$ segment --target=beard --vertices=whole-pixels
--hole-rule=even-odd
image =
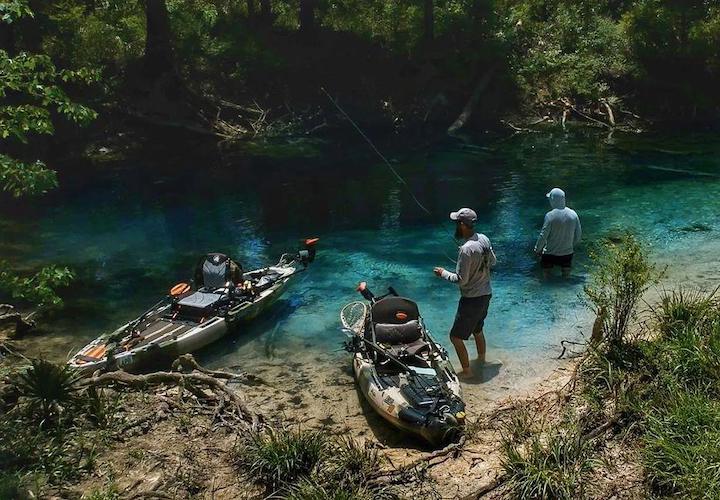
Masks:
[[[455,235],[455,239],[461,239],[463,236],[461,228],[459,224],[457,226],[456,224]]]

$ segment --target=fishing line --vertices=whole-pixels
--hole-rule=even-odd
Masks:
[[[396,178],[405,188],[407,192],[419,208],[430,217],[434,216],[419,200],[413,192],[411,188],[404,178],[399,174],[389,161],[375,145],[372,141],[362,130],[357,124],[332,97],[322,85],[320,89],[341,114],[350,122],[355,129],[368,144],[372,149],[382,160]],[[444,229],[450,237],[455,245],[459,246],[457,239],[452,235],[448,229],[443,226]],[[457,262],[451,258],[444,252],[446,257],[453,262]]]

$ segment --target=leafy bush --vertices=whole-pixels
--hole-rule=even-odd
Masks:
[[[68,286],[73,278],[73,274],[69,269],[56,266],[48,266],[43,268],[35,274],[28,276],[20,276],[14,273],[6,263],[0,261],[0,293],[10,296],[14,299],[33,304],[39,307],[42,312],[62,307],[63,301],[56,291],[60,288]]]
[[[621,344],[627,342],[628,328],[637,315],[637,305],[651,284],[656,282],[660,276],[655,267],[649,260],[647,251],[634,236],[626,234],[617,241],[606,241],[593,256],[595,266],[590,278],[590,283],[585,288],[585,293],[593,310],[602,320],[603,337],[609,344]]]
[[[632,62],[627,58],[626,41],[621,27],[601,6],[604,2],[577,1],[537,2],[510,0],[498,1],[504,24],[502,35],[512,47],[512,69],[519,87],[526,101],[543,103],[565,97],[575,100],[590,102],[613,97],[615,81],[626,76],[632,70]]]
[[[503,440],[503,452],[502,467],[508,478],[508,485],[514,497],[522,499],[574,499],[582,496],[586,477],[592,468],[591,451],[589,445],[581,436],[577,429],[560,427],[550,430],[547,435],[533,434],[524,445],[518,446],[507,440]]]

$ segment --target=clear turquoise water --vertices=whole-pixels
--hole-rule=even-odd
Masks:
[[[457,251],[447,234],[449,210],[471,206],[480,214],[479,229],[491,238],[499,261],[494,274],[494,296],[486,328],[489,356],[504,363],[494,384],[511,384],[538,373],[539,367],[559,354],[559,340],[577,337],[588,321],[580,299],[590,245],[609,234],[630,228],[650,244],[656,254],[681,266],[689,248],[701,248],[715,240],[720,224],[720,140],[708,134],[679,137],[613,137],[555,132],[500,139],[452,141],[420,153],[397,155],[396,167],[434,216],[423,214],[383,165],[370,156],[354,136],[340,144],[318,145],[300,155],[240,155],[226,161],[190,154],[131,161],[88,168],[68,168],[59,190],[35,202],[4,201],[0,207],[0,257],[22,268],[55,262],[72,267],[79,277],[66,295],[67,308],[55,320],[53,337],[32,341],[35,349],[58,358],[141,312],[173,284],[187,278],[199,255],[212,250],[231,254],[248,268],[272,262],[302,236],[321,236],[318,259],[310,270],[300,277],[272,311],[242,331],[199,354],[203,362],[218,366],[250,363],[257,358],[335,353],[343,339],[337,315],[342,305],[356,298],[355,283],[366,279],[377,292],[390,285],[418,302],[430,328],[445,345],[458,298],[457,290],[432,275],[433,266],[451,267]],[[543,282],[531,249],[548,205],[543,194],[556,185],[562,187],[583,221],[585,239],[571,281]]]

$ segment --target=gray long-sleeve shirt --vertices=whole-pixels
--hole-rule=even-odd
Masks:
[[[488,237],[482,234],[475,233],[459,249],[457,265],[455,273],[446,270],[442,273],[441,277],[451,282],[458,283],[462,297],[477,297],[492,294],[490,279],[490,268],[496,264],[497,260]]]
[[[565,198],[564,193],[559,189],[557,193],[551,190],[550,202],[553,209],[545,215],[543,226],[535,246],[535,252],[558,256],[566,256],[574,253],[575,246],[580,242],[582,233],[580,221],[576,212],[565,205]]]

